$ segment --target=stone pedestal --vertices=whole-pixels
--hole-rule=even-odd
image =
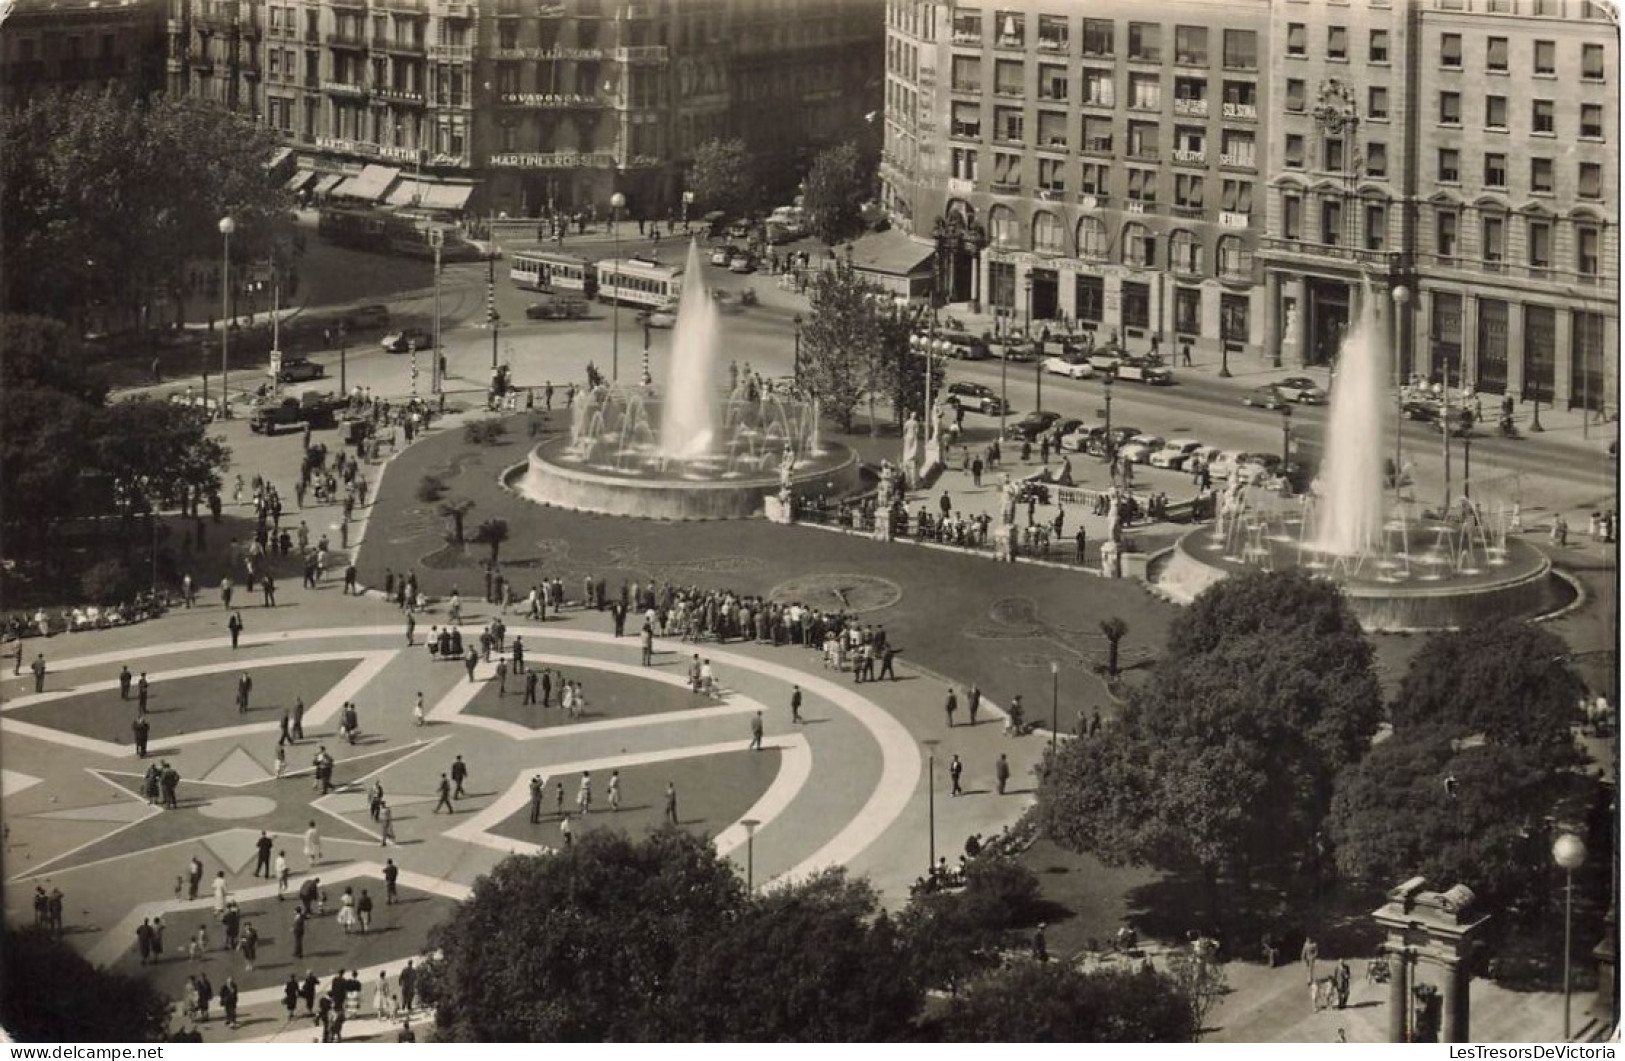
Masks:
[[[1471,890],[1459,884],[1444,892],[1425,891],[1425,880],[1419,876],[1403,883],[1389,893],[1389,902],[1371,915],[1389,932],[1384,947],[1390,964],[1389,1035],[1391,1042],[1411,1042],[1414,1036],[1410,1007],[1414,977],[1412,966],[1426,964],[1442,973],[1440,1042],[1453,1043],[1471,1041],[1468,960],[1473,939],[1489,919],[1472,909],[1476,898]]]
[[[766,518],[771,522],[781,524],[789,524],[793,522],[792,505],[786,500],[771,495],[763,499]]]

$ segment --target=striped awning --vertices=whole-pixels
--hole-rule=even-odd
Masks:
[[[398,168],[372,165],[363,168],[360,174],[349,178],[333,190],[333,194],[373,202],[380,200],[399,177],[401,172]]]

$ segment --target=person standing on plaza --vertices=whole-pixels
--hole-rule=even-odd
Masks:
[[[764,729],[762,711],[757,711],[753,716],[750,723],[751,739],[749,747],[753,751],[762,750]]]
[[[955,689],[950,687],[945,704],[945,710],[948,728],[953,728],[955,723],[955,715],[958,708],[957,693]]]
[[[304,958],[303,949],[307,916],[304,906],[302,905],[295,908],[292,924],[293,948],[293,958],[300,959]]]
[[[291,732],[295,742],[302,742],[305,738],[302,722],[305,708],[302,697],[296,697],[293,713]]]
[[[413,714],[415,725],[421,728],[425,723],[425,710],[423,694],[420,690],[416,695],[414,705]]]
[[[1005,795],[1010,773],[1010,767],[1005,753],[1000,753],[995,765],[995,775],[998,795]]]
[[[271,877],[271,857],[274,843],[263,829],[256,843],[256,865],[253,875],[257,878],[263,876],[268,879]]]
[[[128,700],[130,695],[133,682],[133,676],[127,665],[122,667],[118,678],[121,700]]]
[[[578,812],[583,818],[590,812],[592,801],[592,785],[590,772],[584,770],[579,783],[577,800]]]
[[[391,859],[387,859],[382,872],[385,885],[386,905],[394,905],[399,901],[398,888],[399,868]]]
[[[295,974],[290,972],[287,980],[283,987],[283,1004],[287,1012],[287,1021],[291,1023],[295,1016],[300,996],[299,984]]]
[[[533,669],[525,673],[524,680],[524,705],[536,705],[537,701],[537,693],[539,682],[539,674]]]
[[[237,706],[239,714],[248,713],[252,686],[252,680],[248,672],[244,671],[240,676],[237,685]]]
[[[641,661],[642,665],[647,667],[652,665],[654,635],[652,625],[646,620],[640,629],[640,639]]]
[[[531,824],[539,824],[541,820],[541,814],[544,786],[540,775],[534,775],[529,784],[530,814],[529,820]]]
[[[134,744],[139,758],[144,759],[147,754],[150,731],[150,724],[146,716],[138,715],[132,722]]]
[[[450,777],[455,787],[453,794],[453,799],[460,799],[465,798],[464,784],[468,777],[468,769],[461,755],[457,755],[450,769]]]
[[[1315,984],[1315,970],[1319,955],[1318,943],[1311,937],[1307,935],[1300,953],[1300,959],[1305,967],[1307,975],[1307,983],[1311,985]]]
[[[277,901],[282,901],[288,888],[290,875],[290,869],[285,850],[279,850],[275,862],[275,870],[277,885]]]
[[[188,901],[195,901],[198,897],[204,872],[204,867],[200,859],[195,854],[189,862],[187,878],[188,882]]]
[[[671,825],[679,825],[679,820],[677,806],[677,793],[674,782],[669,780],[665,790],[664,811],[665,821]]]
[[[40,693],[44,691],[47,668],[45,657],[43,653],[38,653],[31,666],[34,679],[35,692]]]
[[[228,621],[228,629],[231,641],[231,646],[234,650],[238,648],[240,637],[244,629],[244,624],[240,612],[233,612]],[[229,598],[229,585],[226,591]],[[229,599],[226,604],[229,608]]]
[[[526,672],[524,647],[521,637],[516,636],[511,647],[511,668],[513,673],[521,674]]]
[[[612,812],[618,812],[621,800],[619,770],[612,770],[607,787],[608,801]]]
[[[956,752],[952,757],[949,767],[949,772],[951,783],[951,796],[957,796],[963,794],[962,781],[963,764],[959,756]]]
[[[800,724],[804,721],[800,713],[800,709],[803,701],[802,692],[798,685],[794,685],[790,702],[792,721],[793,724]]]
[[[304,853],[309,865],[314,866],[322,862],[322,853],[320,836],[315,821],[310,819],[304,837]]]
[[[367,934],[370,929],[374,904],[368,890],[363,888],[360,896],[356,903],[356,918],[361,934]]]
[[[379,798],[379,816],[380,846],[387,846],[392,840],[397,842],[393,827],[393,810],[386,800]]]
[[[246,969],[252,973],[257,958],[258,934],[254,924],[250,923],[244,926],[239,948],[243,956]]]
[[[496,664],[495,673],[499,688],[499,697],[505,697],[506,693],[506,684],[508,673],[508,666],[506,661],[499,659]]]

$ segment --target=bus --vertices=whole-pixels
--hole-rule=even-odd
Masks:
[[[652,308],[664,306],[674,302],[679,298],[681,290],[681,270],[642,258],[606,259],[597,263],[598,297],[601,301],[616,302]]]
[[[582,256],[542,251],[524,251],[513,256],[510,272],[511,280],[519,287],[543,292],[578,295],[590,299],[596,294],[597,281],[593,264]]]
[[[381,211],[367,207],[327,206],[319,212],[318,234],[328,242],[358,250],[428,259],[435,256],[430,233],[438,229],[442,234],[441,258],[443,262],[475,261],[482,257],[479,247],[468,241],[458,228],[419,215]]]

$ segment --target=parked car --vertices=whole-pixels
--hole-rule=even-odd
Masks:
[[[677,304],[673,302],[668,302],[644,312],[641,318],[650,328],[669,329],[674,327],[677,319]]]
[[[345,402],[332,394],[308,391],[298,397],[288,397],[279,402],[257,406],[250,415],[250,429],[256,433],[273,434],[281,427],[308,423],[314,428],[328,428],[336,426],[338,411]]]
[[[276,381],[282,383],[304,382],[321,378],[325,375],[325,368],[321,364],[302,357],[284,359],[281,366],[281,371],[275,374]],[[273,375],[272,371],[267,368],[267,375]]]
[[[1094,376],[1095,370],[1085,359],[1076,355],[1061,355],[1046,358],[1043,363],[1043,369],[1046,373],[1066,376],[1073,379],[1088,379]]]
[[[1125,352],[1112,348],[1105,348],[1094,351],[1086,356],[1087,363],[1098,372],[1110,375],[1115,373],[1118,366],[1126,357]]]
[[[917,352],[929,350],[933,355],[963,360],[986,360],[990,355],[987,344],[975,335],[961,331],[941,331],[930,333],[922,331],[910,336],[910,346]]]
[[[588,304],[585,299],[565,296],[546,299],[531,304],[525,309],[526,318],[533,320],[568,320],[583,319],[588,316]]]
[[[1168,440],[1163,447],[1150,455],[1148,462],[1151,466],[1173,470],[1182,470],[1204,446],[1199,440],[1177,438]]]
[[[1119,449],[1120,456],[1132,463],[1146,464],[1153,453],[1163,448],[1165,441],[1162,437],[1150,434],[1138,434],[1129,438]]]
[[[387,327],[391,316],[386,306],[379,304],[361,306],[351,311],[343,317],[342,322],[347,329],[353,331]]]
[[[1060,445],[1063,450],[1073,452],[1088,452],[1091,440],[1104,436],[1104,427],[1100,425],[1093,425],[1085,423],[1068,432],[1062,433],[1060,440]]]
[[[756,260],[751,254],[744,252],[737,252],[729,260],[728,267],[731,272],[738,274],[746,274],[756,271]]]
[[[710,265],[727,267],[737,252],[736,248],[730,244],[721,244],[712,248],[709,259]]]
[[[1002,411],[1003,402],[999,395],[986,385],[967,381],[956,381],[948,385],[947,392],[949,401],[962,407],[990,415],[996,415]]]
[[[412,327],[399,329],[390,333],[383,338],[380,345],[386,351],[392,353],[403,353],[413,349],[423,350],[430,349],[433,343],[432,336],[424,329]]]
[[[1126,358],[1119,363],[1115,372],[1117,379],[1137,381],[1150,385],[1167,385],[1173,383],[1173,370],[1144,358]]]
[[[1036,360],[1037,355],[1032,345],[1024,341],[1007,339],[1003,341],[995,341],[990,348],[993,357],[1012,362],[1025,363]]]
[[[1262,385],[1248,392],[1243,396],[1242,401],[1244,405],[1269,410],[1277,410],[1287,407],[1288,403],[1272,385]]]
[[[1229,480],[1235,473],[1239,462],[1245,456],[1244,452],[1233,450],[1222,450],[1210,458],[1207,463],[1209,474],[1214,480]]]
[[[1402,410],[1407,418],[1418,421],[1427,422],[1437,421],[1441,415],[1442,409],[1442,403],[1437,400],[1414,398],[1403,402]]]
[[[1061,419],[1060,414],[1050,411],[1035,411],[1027,414],[1019,420],[1009,424],[1006,430],[1006,438],[1015,441],[1032,441]]]
[[[1307,377],[1291,377],[1274,384],[1274,388],[1284,400],[1304,404],[1324,404],[1327,399],[1327,391]]]

